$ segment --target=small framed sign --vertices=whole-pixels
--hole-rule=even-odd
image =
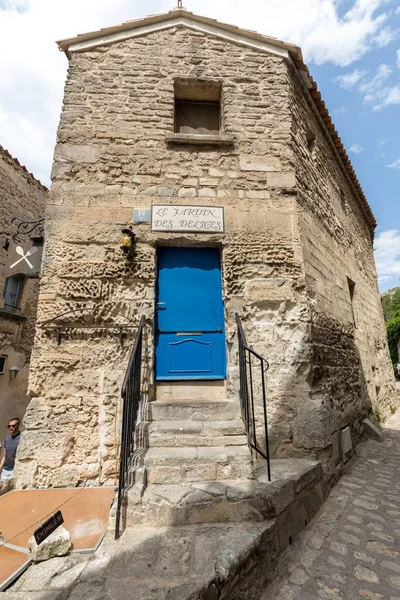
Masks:
[[[224,207],[206,206],[164,205],[153,205],[151,219],[151,231],[176,232],[209,233],[224,233]]]
[[[37,543],[39,545],[48,537],[49,537],[51,533],[57,529],[64,521],[61,511],[58,511],[48,519],[38,528],[34,532],[34,536]]]
[[[150,220],[150,210],[148,209],[134,209],[134,223],[148,223]]]
[[[23,243],[11,243],[9,247],[5,269],[6,277],[22,274],[31,277],[37,276],[40,272],[41,263],[43,248],[43,243],[36,243],[31,240]]]

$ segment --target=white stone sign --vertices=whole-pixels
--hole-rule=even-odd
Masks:
[[[209,233],[224,233],[224,207],[206,206],[164,205],[153,205],[151,219],[151,231],[178,232]]]

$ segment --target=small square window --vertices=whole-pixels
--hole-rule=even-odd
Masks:
[[[220,108],[219,103],[196,102],[192,101],[175,100],[175,133],[188,133],[214,135],[218,135],[220,131]]]
[[[0,375],[2,375],[5,373],[5,369],[7,357],[7,355],[0,355]]]
[[[341,207],[344,213],[347,214],[347,204],[345,195],[342,189],[340,191],[340,197]]]
[[[316,139],[314,134],[309,128],[306,133],[306,137],[308,150],[312,157],[314,157],[315,153],[316,141]]]
[[[202,80],[188,80],[180,79],[175,81],[175,113],[174,132],[182,134],[219,135],[221,131],[221,83]]]

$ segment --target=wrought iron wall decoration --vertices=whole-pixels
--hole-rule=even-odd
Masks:
[[[19,236],[29,236],[29,234],[34,233],[33,238],[43,238],[44,232],[45,218],[35,221],[25,221],[17,217],[11,218],[11,223],[13,231],[8,233],[4,233],[5,237],[4,241],[1,244],[3,248],[7,251],[9,248],[12,241],[17,242],[19,241]]]
[[[35,231],[35,237],[43,237],[44,231],[45,219],[43,218],[39,220],[35,221],[25,221],[16,217],[11,220],[11,223],[15,226],[17,230],[17,234],[28,235]]]

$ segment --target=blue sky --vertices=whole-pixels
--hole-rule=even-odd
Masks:
[[[188,10],[269,35],[300,45],[312,75],[316,80],[378,222],[375,246],[381,291],[400,285],[400,0],[217,0],[183,0]],[[176,0],[68,0],[0,0],[0,143],[48,185],[57,126],[61,107],[67,60],[57,49],[54,40],[175,8]]]

